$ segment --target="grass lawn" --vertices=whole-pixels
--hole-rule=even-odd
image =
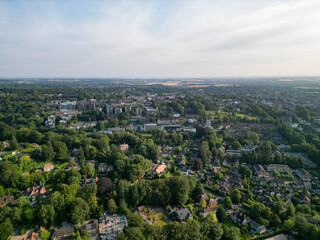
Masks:
[[[163,227],[164,226],[168,223],[167,222],[165,214],[162,212],[158,213],[152,212],[149,215],[148,213],[150,220],[151,218],[152,222],[157,221],[154,224],[154,225]],[[156,221],[156,216],[159,219],[157,220]]]
[[[257,118],[258,117],[254,117],[239,113],[236,113],[235,115],[240,118],[244,118],[246,117],[250,120],[256,120]],[[218,116],[215,111],[206,111],[207,117],[210,118],[216,118]],[[219,110],[218,112],[221,117],[223,118],[223,117],[232,115],[231,113],[227,112],[226,112]]]

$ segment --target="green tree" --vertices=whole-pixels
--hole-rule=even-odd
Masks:
[[[145,240],[145,238],[142,233],[140,228],[138,227],[129,227],[131,228],[126,228],[124,231],[125,235],[127,240]]]
[[[231,147],[233,150],[237,150],[241,149],[242,145],[237,141],[233,141],[235,142],[232,142]]]
[[[220,240],[222,236],[223,232],[223,230],[220,224],[218,223],[212,223],[212,222],[205,219],[203,223],[201,225],[200,231],[202,236],[201,239],[208,240]]]
[[[89,215],[90,209],[88,205],[84,200],[80,198],[76,198],[73,202],[71,206],[71,222],[75,224],[82,224],[84,221]]]
[[[10,141],[9,140],[10,146],[10,150],[12,150],[13,151],[18,149],[19,145],[17,141],[15,136],[13,134],[12,137]]]
[[[290,234],[291,233],[292,233],[295,223],[292,219],[287,219],[286,221],[285,219],[283,226],[286,232]]]
[[[66,145],[65,143],[60,141],[57,141],[53,143],[53,147],[55,152],[56,152],[56,158],[59,160],[64,160],[66,158],[67,154],[67,150],[68,150]]]
[[[223,207],[219,207],[217,210],[216,215],[219,221],[223,223],[227,220],[227,215],[225,209]]]
[[[48,240],[50,237],[50,232],[46,230],[43,230],[39,232],[39,238],[42,240]]]
[[[251,179],[252,175],[252,171],[246,166],[245,165],[241,165],[239,169],[239,173],[243,179],[245,176],[247,179]]]
[[[128,223],[130,227],[143,227],[144,225],[144,220],[141,215],[137,212],[133,212],[135,213],[131,213],[127,216],[128,218]]]
[[[293,217],[295,213],[295,208],[291,202],[287,207],[286,213],[288,217]]]
[[[55,153],[53,148],[51,142],[48,142],[48,143],[41,152],[41,157],[42,161],[52,161],[55,156]]]
[[[49,226],[53,224],[54,224],[55,212],[54,207],[51,205],[47,204],[42,204],[38,213],[38,216],[39,220],[43,226]]]
[[[193,219],[188,219],[185,224],[185,239],[188,240],[199,240],[201,236],[200,233],[200,226],[199,222]]]
[[[233,189],[230,195],[232,200],[232,202],[237,204],[240,203],[241,199],[241,194],[239,190],[237,189]]]
[[[6,220],[0,224],[0,240],[7,240],[8,238],[12,233],[14,229],[12,224],[10,220],[7,218],[8,219],[4,219]]]
[[[224,200],[224,204],[226,208],[231,208],[232,206],[232,202],[230,197],[228,195]]]
[[[112,214],[116,213],[117,209],[117,205],[114,199],[112,198],[108,200],[108,208],[111,214]]]

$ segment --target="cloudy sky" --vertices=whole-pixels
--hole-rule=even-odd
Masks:
[[[320,75],[320,0],[190,0],[180,0],[96,1],[66,0],[48,1],[30,1],[0,0],[0,77],[101,77],[150,78],[173,77],[285,76],[306,75]]]

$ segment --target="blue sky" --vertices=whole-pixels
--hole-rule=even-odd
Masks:
[[[0,77],[104,77],[137,78],[186,77],[275,76],[320,75],[320,0],[315,0],[189,0],[177,1],[179,0],[99,1],[64,0],[56,1],[9,1],[0,0]]]

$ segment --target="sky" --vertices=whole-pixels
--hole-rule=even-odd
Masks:
[[[198,0],[156,0],[118,1],[86,0],[26,1],[0,0],[0,77],[37,77],[148,78],[224,77],[270,76],[320,76],[320,0]]]

